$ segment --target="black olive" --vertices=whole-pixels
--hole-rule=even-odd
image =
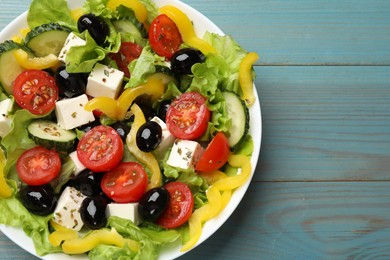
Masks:
[[[85,74],[81,73],[68,73],[65,66],[61,66],[57,69],[57,73],[55,75],[56,83],[59,89],[60,95],[63,97],[71,98],[85,93],[86,89],[87,82],[87,78]]]
[[[179,50],[172,56],[171,61],[171,69],[175,75],[179,76],[184,75],[191,75],[192,73],[191,68],[194,64],[198,63],[202,63],[205,61],[205,57],[202,52],[196,49],[190,48],[184,48]]]
[[[153,121],[148,121],[142,125],[141,126],[138,130],[136,136],[136,143],[138,147],[141,151],[148,152],[150,152],[157,148],[157,147],[161,141],[162,134],[162,130],[161,126],[157,123]]]
[[[128,134],[130,131],[131,127],[127,124],[123,122],[119,121],[111,125],[110,126],[115,129],[120,136],[123,142],[126,142],[126,138]]]
[[[105,226],[107,222],[107,219],[105,213],[106,208],[107,204],[106,204],[105,200],[100,197],[88,197],[83,200],[83,201],[80,208],[80,215],[83,222],[86,227],[93,230],[95,229],[99,229]]]
[[[57,200],[54,194],[53,188],[50,185],[34,186],[27,185],[22,187],[19,192],[20,200],[25,207],[31,212],[35,214],[44,216],[53,213]]]
[[[78,130],[85,132],[85,133],[89,131],[93,128],[101,124],[99,120],[95,120],[87,124],[77,127]]]
[[[158,219],[160,215],[164,212],[168,205],[169,199],[169,193],[166,189],[162,187],[157,187],[159,188],[154,188],[144,193],[139,202],[138,210],[143,219],[149,221],[153,222]]]
[[[158,117],[165,122],[166,122],[166,114],[169,107],[172,101],[170,100],[164,100],[166,101],[162,101],[159,106],[158,111]]]
[[[77,175],[74,179],[75,187],[83,194],[87,196],[96,196],[100,194],[102,192],[100,184],[101,180],[103,176],[103,173],[100,173],[94,172],[88,169],[85,169]]]
[[[80,33],[86,30],[88,30],[89,33],[98,45],[103,45],[104,41],[105,43],[106,38],[109,34],[109,28],[107,23],[101,18],[92,14],[86,14],[81,16],[78,20],[77,26]]]

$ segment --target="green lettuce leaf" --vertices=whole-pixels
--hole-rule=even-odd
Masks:
[[[77,26],[75,21],[71,17],[71,10],[68,8],[67,1],[63,0],[32,0],[27,16],[27,21],[30,28],[34,28],[43,24],[46,24],[51,22],[58,23],[72,29],[73,30],[77,30]]]

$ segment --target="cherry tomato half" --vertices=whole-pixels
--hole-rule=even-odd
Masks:
[[[157,220],[156,223],[166,228],[175,228],[180,226],[184,224],[191,216],[194,204],[194,199],[190,189],[187,185],[181,182],[170,182],[163,187],[169,192],[170,198],[167,208]]]
[[[15,80],[13,86],[13,92],[15,100],[20,107],[26,109],[34,114],[41,115],[45,114],[53,110],[58,99],[59,91],[54,79],[51,75],[44,71],[32,69],[33,70],[27,70],[18,75]]]
[[[128,67],[131,61],[138,58],[141,54],[143,48],[141,46],[131,42],[122,42],[119,50],[118,53],[116,53],[110,54],[110,58],[116,61],[117,64],[119,69],[124,72],[125,76],[129,78],[130,77],[130,73]]]
[[[148,36],[150,44],[152,48],[158,55],[166,57],[169,60],[177,50],[178,51],[180,46],[183,42],[179,31],[175,23],[165,14],[161,14],[154,19],[151,24],[148,32]]]
[[[77,149],[77,155],[79,160],[83,164],[89,169],[96,172],[104,172],[113,169],[121,161],[124,151],[123,143],[121,138],[119,134],[111,127],[103,125],[100,125],[93,128],[84,135],[79,142]]]
[[[16,164],[16,168],[19,178],[25,183],[29,185],[37,186],[47,184],[52,180],[59,174],[61,167],[61,161],[59,156],[57,152],[53,150],[49,150],[41,146],[37,146],[25,151],[24,151],[18,159]]]
[[[126,203],[139,201],[141,197],[146,190],[148,182],[148,177],[146,172],[142,165],[138,163],[134,162],[122,162],[112,170],[104,174],[103,178],[101,182],[101,187],[104,193],[109,197],[116,202],[121,203]]]
[[[203,135],[207,128],[210,117],[210,112],[205,103],[206,99],[200,94],[195,92],[188,92],[181,95],[172,102],[167,111],[166,118],[166,124],[168,129],[175,137],[188,140],[193,140]]]
[[[230,152],[228,140],[222,132],[218,132],[215,136],[211,141],[203,154],[197,163],[195,169],[202,172],[207,172],[219,169],[227,162]]]

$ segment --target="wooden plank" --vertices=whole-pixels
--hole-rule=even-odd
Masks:
[[[388,207],[390,198],[390,182],[379,183],[373,182],[362,183],[358,182],[346,183],[300,183],[252,183],[245,197],[231,217],[211,238],[181,259],[213,259],[217,260],[242,259],[383,259],[390,259],[390,208]]]
[[[340,66],[330,67],[289,67],[256,67],[257,76],[256,83],[259,95],[263,119],[263,139],[260,160],[254,180],[271,181],[344,180],[390,180],[390,67],[383,66],[377,67],[344,67]]]
[[[360,64],[390,64],[390,1],[384,0],[348,0],[336,1],[322,0],[266,1],[262,0],[250,1],[222,0],[218,1],[198,0],[184,0],[189,4],[214,21],[225,33],[230,34],[247,50],[259,52],[261,59],[259,64],[270,65],[295,65],[299,64],[312,65],[326,64],[330,65],[339,64],[355,65]]]
[[[390,1],[384,0],[347,0],[339,1],[317,0],[272,1],[258,0],[245,1],[227,0],[214,1],[202,0],[185,0],[184,2],[190,5],[205,15],[218,25],[225,33],[230,34],[247,50],[258,52],[262,59],[257,64],[266,65],[318,65],[325,64],[332,65],[336,64],[353,65],[390,65]],[[0,4],[0,28],[2,28],[23,11],[28,8],[29,0],[14,1],[2,0]]]

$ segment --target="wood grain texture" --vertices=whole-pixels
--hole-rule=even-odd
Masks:
[[[390,52],[390,1],[386,0],[221,0],[217,1],[201,0],[182,0],[206,16],[249,51],[256,51],[261,57],[255,69],[257,74],[256,87],[260,97],[263,120],[263,136],[260,160],[248,192],[234,214],[210,239],[181,258],[185,260],[208,259],[390,259]],[[0,0],[0,29],[28,8],[30,0]],[[0,259],[37,259],[21,249],[0,233]]]

